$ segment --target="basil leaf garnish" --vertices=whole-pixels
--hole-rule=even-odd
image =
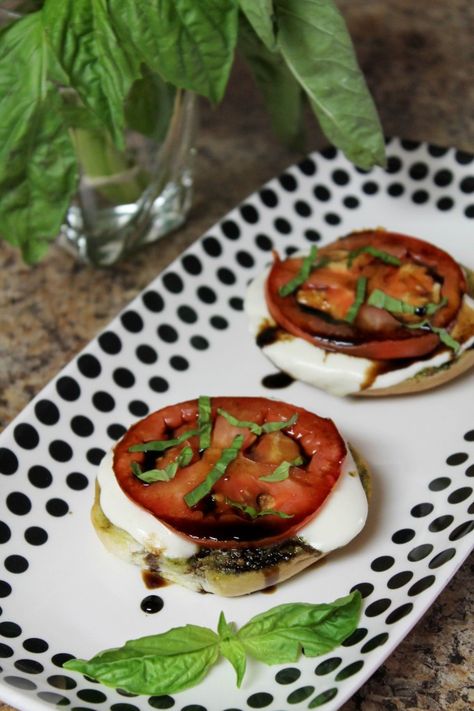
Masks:
[[[294,292],[298,287],[304,283],[309,276],[318,252],[316,245],[312,245],[309,253],[303,260],[298,274],[279,288],[279,296],[285,297]]]
[[[243,435],[238,435],[234,438],[230,447],[224,449],[219,459],[207,475],[205,479],[196,487],[185,495],[184,499],[187,505],[191,507],[195,505],[211,491],[215,483],[225,474],[227,467],[237,456],[242,446],[244,439]]]
[[[221,415],[233,426],[244,428],[248,428],[250,432],[258,436],[264,433],[268,433],[284,429],[292,425],[297,421],[298,417],[297,412],[287,420],[281,421],[268,422],[261,425],[252,421],[240,420],[222,408],[218,408],[217,412]]]
[[[271,515],[275,515],[281,518],[292,518],[294,514],[288,514],[284,512],[271,509],[266,509],[258,510],[250,505],[243,503],[239,502],[226,498],[226,503],[231,506],[240,510],[251,518],[253,519],[264,516]]]
[[[370,295],[367,300],[367,304],[378,308],[384,309],[392,313],[402,313],[414,315],[432,315],[447,304],[447,300],[444,296],[438,303],[430,302],[422,306],[415,306],[409,303],[391,296],[379,289],[375,289]]]
[[[236,671],[238,687],[242,682],[245,671],[247,655],[268,665],[296,662],[303,651],[307,658],[327,653],[339,645],[353,633],[357,626],[361,610],[361,594],[356,590],[350,594],[329,603],[316,604],[306,603],[289,603],[276,606],[265,612],[255,616],[239,630],[220,614],[217,634],[208,628],[189,624],[171,629],[166,632],[129,641],[121,647],[103,651],[88,660],[72,659],[63,664],[64,668],[84,674],[110,687],[123,689],[134,694],[161,695],[175,693],[200,683],[221,654],[228,659]]]
[[[264,476],[258,478],[262,481],[271,483],[275,482],[279,482],[285,480],[289,477],[289,473],[290,467],[299,465],[303,463],[303,457],[298,457],[291,461],[283,461],[275,468],[271,474]]]
[[[211,439],[212,424],[211,419],[211,399],[207,396],[200,396],[198,400],[198,422],[200,433],[199,446],[201,450],[207,449],[210,445]]]
[[[360,247],[350,251],[347,258],[348,267],[351,267],[353,262],[358,255],[365,253],[367,253],[379,259],[385,263],[397,266],[401,266],[401,260],[393,255],[377,248],[371,245],[365,245],[367,246]]]
[[[132,470],[135,476],[146,483],[153,483],[159,481],[169,481],[174,478],[179,468],[187,466],[193,458],[193,450],[189,447],[184,447],[175,460],[162,469],[151,469],[143,472],[137,462],[132,462]]]
[[[141,452],[156,451],[160,452],[172,447],[177,446],[196,434],[200,436],[201,430],[198,428],[189,430],[183,433],[178,437],[173,439],[152,441],[139,444],[133,445],[127,450],[130,452]]]
[[[426,320],[422,322],[417,324],[408,324],[406,328],[415,329],[425,329],[429,330],[438,335],[442,343],[452,350],[456,353],[460,350],[461,344],[449,334],[447,330],[443,328],[433,326],[429,321]]]
[[[293,414],[288,420],[280,421],[267,422],[262,425],[262,433],[269,433],[281,430],[287,428],[296,423],[298,418],[298,413]]]
[[[366,290],[367,282],[367,277],[360,277],[357,281],[356,287],[355,300],[346,313],[345,320],[350,323],[354,322],[362,305],[364,302]]]

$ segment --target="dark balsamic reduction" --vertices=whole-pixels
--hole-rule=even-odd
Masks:
[[[157,571],[147,570],[143,570],[142,573],[142,577],[145,584],[148,589],[155,589],[167,586],[169,584]]]
[[[275,584],[271,585],[268,586],[260,591],[264,594],[272,594],[276,592],[278,588],[279,587]]]
[[[149,595],[142,600],[140,607],[143,612],[150,614],[154,614],[160,611],[164,607],[164,602],[162,598],[158,596],[154,595]]]
[[[269,389],[281,389],[287,387],[292,384],[295,380],[292,376],[282,371],[278,371],[280,372],[273,373],[263,377],[261,383],[265,387]]]

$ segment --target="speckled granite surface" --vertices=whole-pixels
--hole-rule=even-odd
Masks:
[[[0,242],[0,428],[6,425],[28,402],[99,330],[181,251],[239,201],[300,156],[281,147],[270,134],[259,97],[254,92],[244,67],[237,67],[225,102],[217,109],[203,108],[199,135],[195,200],[187,225],[178,232],[110,271],[99,271],[76,264],[72,258],[54,246],[41,264],[31,269],[22,264],[16,251]],[[378,105],[386,133],[474,151],[474,48],[471,29],[474,25],[474,6],[471,0],[433,0],[419,4],[408,0],[340,0],[339,4],[347,18],[361,63]],[[343,711],[392,711],[421,709],[425,711],[466,711],[474,706],[470,665],[473,659],[471,561],[465,562],[449,586],[396,651],[343,708]],[[325,144],[317,129],[311,128],[308,149],[319,148]],[[0,705],[0,711],[11,708]]]

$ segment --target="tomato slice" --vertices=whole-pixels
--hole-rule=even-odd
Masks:
[[[317,255],[321,266],[315,265],[306,281],[288,296],[280,296],[279,289],[299,273],[303,258],[289,258],[281,262],[277,255],[266,283],[266,300],[271,315],[278,325],[287,332],[304,339],[323,349],[379,360],[420,357],[431,353],[440,343],[439,335],[428,328],[412,328],[425,320],[437,328],[449,329],[458,313],[466,287],[465,278],[459,266],[446,252],[418,238],[379,230],[352,233],[321,249]],[[419,310],[415,315],[398,314],[369,305],[365,302],[374,290],[380,290],[390,297],[400,300]],[[345,318],[356,297],[357,283],[362,278],[366,280],[366,297],[353,322]],[[425,315],[426,304],[443,303],[430,317]],[[368,246],[396,259],[385,261],[372,252],[365,250]]]
[[[292,536],[314,516],[340,476],[342,463],[346,455],[346,446],[332,421],[286,403],[258,397],[214,397],[211,402],[212,435],[209,447],[201,452],[198,436],[192,435],[164,453],[129,451],[132,446],[152,441],[173,439],[197,427],[199,408],[197,399],[169,406],[151,414],[130,428],[115,448],[113,468],[119,485],[131,500],[151,513],[178,533],[204,546],[225,548],[269,545]],[[195,505],[189,506],[184,499],[186,495],[204,481],[223,453],[232,443],[236,435],[243,435],[243,444],[235,459],[229,464],[210,492]],[[160,468],[177,456],[184,447],[191,447],[193,454],[189,464],[180,468],[170,481],[143,482],[132,472],[132,463],[136,462],[142,469]],[[218,411],[219,407],[241,422],[254,423],[286,422],[296,414],[296,422],[276,431],[253,433],[250,428],[232,424]],[[287,477],[279,481],[262,481],[284,462],[290,462]]]

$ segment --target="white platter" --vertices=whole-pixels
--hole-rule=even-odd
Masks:
[[[261,380],[275,371],[250,338],[241,300],[247,284],[269,261],[271,247],[284,253],[321,240],[322,244],[354,229],[380,226],[418,236],[447,249],[459,261],[473,266],[474,196],[473,158],[461,152],[391,139],[388,144],[389,170],[358,171],[334,150],[312,155],[255,193],[194,244],[159,277],[32,401],[0,437],[0,541],[1,547],[0,598],[0,698],[24,711],[66,706],[71,710],[148,711],[153,708],[205,711],[320,708],[335,711],[369,677],[408,632],[442,590],[471,549],[473,524],[474,429],[471,373],[441,388],[417,396],[370,400],[340,399],[297,382],[282,389],[268,389]],[[374,492],[368,524],[363,533],[345,549],[267,594],[260,593],[232,600],[194,593],[176,586],[147,591],[138,571],[104,551],[88,520],[99,457],[128,426],[146,411],[200,395],[265,395],[285,400],[334,419],[344,436],[364,453],[373,471]],[[130,639],[188,623],[216,626],[220,609],[239,626],[255,614],[277,604],[294,601],[323,602],[345,594],[356,585],[364,595],[364,609],[356,635],[327,656],[274,667],[250,663],[241,689],[236,689],[233,670],[225,660],[216,665],[201,685],[170,697],[128,697],[61,668],[65,655],[86,657]],[[161,598],[163,608],[154,614],[142,611],[141,603],[149,594]]]

